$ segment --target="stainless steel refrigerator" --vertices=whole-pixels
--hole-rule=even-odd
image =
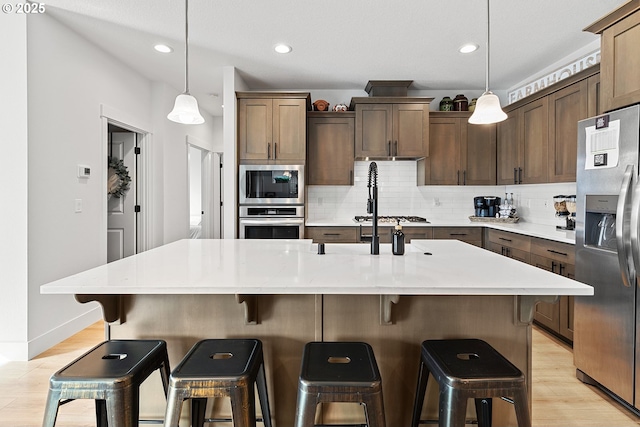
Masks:
[[[578,122],[577,205],[576,228],[576,279],[594,287],[594,297],[579,297],[575,298],[574,325],[574,362],[577,369],[577,377],[585,382],[597,384],[636,411],[640,408],[640,319],[638,287],[640,283],[640,238],[639,234],[640,206],[639,164],[640,106],[637,105]]]

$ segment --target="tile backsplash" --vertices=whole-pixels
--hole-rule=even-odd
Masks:
[[[496,196],[504,198],[505,193],[512,193],[521,221],[549,225],[563,225],[564,221],[555,217],[552,198],[556,195],[576,194],[576,183],[571,183],[487,186],[417,186],[417,163],[413,161],[376,161],[378,168],[379,215],[413,215],[425,217],[429,220],[444,221],[448,220],[459,221],[465,220],[474,213],[473,206],[473,196]],[[370,162],[359,161],[355,163],[353,186],[307,186],[307,218],[311,221],[350,219],[357,215],[366,215],[366,203],[368,196],[367,180]]]

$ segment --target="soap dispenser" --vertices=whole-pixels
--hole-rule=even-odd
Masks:
[[[392,251],[394,255],[404,255],[405,247],[404,238],[406,237],[402,231],[402,227],[399,220],[396,226],[395,225],[395,230],[393,234],[392,245]]]

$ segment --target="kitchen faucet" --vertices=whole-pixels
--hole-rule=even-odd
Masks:
[[[370,236],[362,235],[362,227],[360,224],[360,241],[371,241],[371,248],[370,253],[373,255],[379,255],[378,215],[378,199],[377,176],[378,172],[376,162],[371,162],[369,166],[368,177],[368,182],[367,186],[369,190],[369,197],[367,203],[367,213],[372,214],[372,233]]]

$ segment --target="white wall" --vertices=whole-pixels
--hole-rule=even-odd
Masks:
[[[27,26],[26,15],[13,15],[3,19],[0,28],[0,49],[2,56],[0,63],[0,91],[2,98],[0,105],[0,128],[2,132],[0,139],[0,185],[3,201],[0,205],[0,287],[2,294],[0,301],[0,325],[9,325],[12,327],[0,327],[0,362],[3,356],[13,359],[25,359],[27,355],[23,344],[27,338],[27,215],[28,211],[27,192],[28,179],[27,170],[28,159],[27,88]]]
[[[188,216],[187,133],[203,140],[215,140],[214,119],[204,113],[206,124],[197,126],[183,126],[168,121],[166,117],[179,90],[160,84],[153,83],[47,15],[41,15],[25,19],[17,16],[2,23],[2,103],[3,154],[0,158],[2,183],[12,183],[3,193],[3,199],[11,202],[11,210],[2,208],[2,225],[9,228],[0,241],[3,297],[0,301],[0,354],[13,359],[29,359],[102,317],[97,303],[80,304],[70,295],[40,295],[40,285],[106,263],[106,185],[106,150],[103,141],[102,105],[150,125],[152,130],[149,140],[152,145],[153,217],[152,246],[188,236]],[[76,177],[78,164],[90,165],[92,177],[85,181]],[[74,213],[76,199],[82,199],[82,213]],[[15,101],[15,107],[8,108],[7,98]]]

